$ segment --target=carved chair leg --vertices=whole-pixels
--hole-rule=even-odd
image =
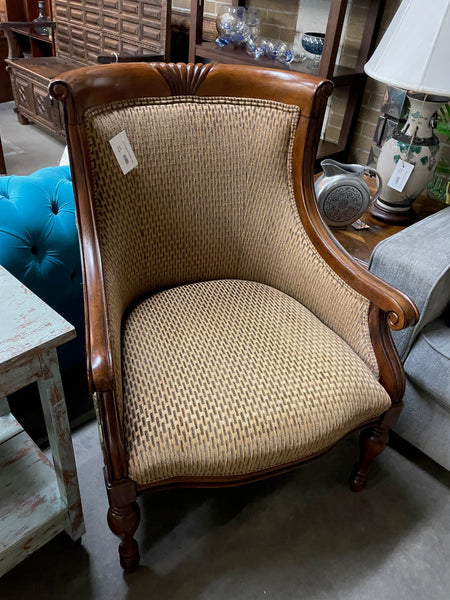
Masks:
[[[371,429],[361,432],[360,437],[360,460],[354,466],[350,479],[350,489],[355,492],[363,490],[367,482],[370,468],[373,461],[387,446],[389,437],[388,432],[388,427],[384,428],[379,426],[376,426]]]
[[[134,571],[138,568],[140,559],[138,545],[133,535],[136,531],[140,520],[140,512],[139,507],[135,501],[124,506],[111,506],[108,511],[108,523],[112,532],[122,540],[119,546],[120,563],[125,572],[130,572]]]
[[[360,437],[360,460],[355,464],[350,477],[350,489],[356,493],[363,490],[367,482],[370,468],[373,461],[377,456],[381,454],[388,444],[389,438],[389,429],[396,422],[403,407],[403,403],[398,403],[391,408],[383,417],[377,425],[361,432]]]

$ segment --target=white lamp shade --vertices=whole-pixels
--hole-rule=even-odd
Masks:
[[[371,58],[365,66],[365,71],[369,76],[390,86],[421,93],[435,94],[446,96],[450,94],[450,0],[403,0],[386,32]]]

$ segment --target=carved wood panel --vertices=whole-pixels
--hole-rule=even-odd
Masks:
[[[50,99],[48,92],[48,81],[38,74],[34,73],[32,69],[28,68],[21,63],[9,62],[13,92],[19,120],[22,124],[29,121],[37,123],[51,131],[63,136],[64,134],[64,126],[61,107]]]
[[[169,58],[169,34],[171,1],[166,0],[54,0],[54,13],[57,24],[56,47],[56,56],[72,58],[89,63],[96,62],[97,56],[103,54],[124,54],[129,55],[162,54]]]

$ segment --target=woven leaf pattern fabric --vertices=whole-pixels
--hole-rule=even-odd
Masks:
[[[118,102],[88,111],[85,117],[93,176],[96,225],[104,273],[108,318],[115,371],[120,374],[121,318],[129,304],[154,291],[190,282],[229,278],[258,281],[283,291],[303,304],[350,345],[377,376],[378,368],[368,329],[369,302],[338,277],[321,257],[306,234],[296,209],[292,181],[292,150],[300,113],[298,107],[263,100],[222,98],[173,97]],[[123,175],[108,141],[121,131],[125,131],[139,165],[127,174]],[[120,411],[122,407],[121,379],[117,377],[115,392]]]
[[[146,484],[178,477],[221,477],[241,475],[298,461],[327,449],[356,427],[381,414],[391,406],[390,398],[370,370],[346,343],[303,306],[286,294],[263,284],[239,280],[218,280],[176,287],[150,296],[138,304],[126,319],[123,338],[124,400],[124,427],[129,459],[129,474],[137,483]]]

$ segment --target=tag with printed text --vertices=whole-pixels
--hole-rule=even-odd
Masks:
[[[406,184],[414,169],[414,165],[399,159],[392,175],[387,184],[391,188],[399,192],[402,192]]]
[[[110,140],[109,141],[118,162],[124,174],[126,174],[138,165],[137,160],[124,130]]]

